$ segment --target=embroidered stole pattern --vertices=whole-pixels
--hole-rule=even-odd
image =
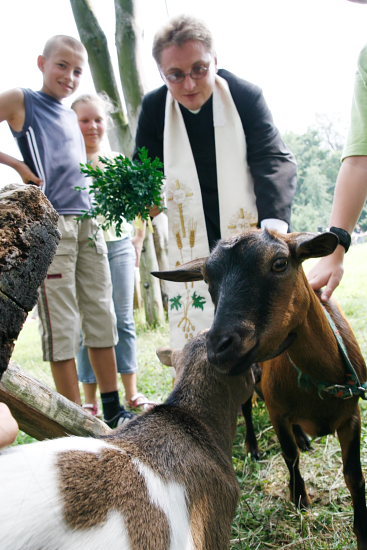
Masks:
[[[168,220],[168,257],[171,268],[193,259],[208,256],[209,250],[200,186],[193,156],[182,115],[178,104],[168,90],[166,103],[164,137],[164,160],[166,184],[165,190]],[[217,74],[213,94],[213,121],[214,125],[221,237],[225,238],[257,225],[258,218],[253,184],[246,159],[247,155],[246,142],[242,123],[230,93],[227,82]],[[190,283],[168,283],[170,333],[171,347],[180,348],[199,331],[210,327],[213,319],[214,309],[206,284],[202,281]]]

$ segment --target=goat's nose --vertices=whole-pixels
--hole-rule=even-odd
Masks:
[[[227,332],[220,334],[216,332],[209,331],[207,334],[207,351],[209,362],[214,363],[218,363],[227,360],[230,355],[234,352],[238,350],[241,345],[241,339],[240,335],[236,332]]]

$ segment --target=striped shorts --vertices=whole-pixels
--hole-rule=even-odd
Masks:
[[[61,238],[54,258],[49,268],[46,279],[40,287],[38,307],[43,355],[43,361],[62,361],[75,357],[79,349],[81,328],[84,335],[84,342],[87,347],[101,348],[114,346],[117,342],[116,318],[112,298],[112,287],[110,271],[107,256],[107,247],[101,230],[97,231],[98,227],[95,220],[76,221],[75,215],[59,216],[58,227],[61,233]]]

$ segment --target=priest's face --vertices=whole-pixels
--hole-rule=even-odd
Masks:
[[[217,70],[216,59],[203,43],[192,39],[181,46],[173,45],[166,47],[161,54],[159,69],[164,80],[173,97],[181,104],[188,109],[195,111],[199,110],[208,100],[211,96],[214,88],[215,76]]]

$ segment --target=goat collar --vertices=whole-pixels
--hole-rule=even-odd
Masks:
[[[332,385],[321,382],[316,382],[308,375],[302,372],[292,360],[288,353],[289,361],[298,373],[298,382],[299,386],[305,389],[309,389],[312,385],[317,387],[320,398],[322,399],[321,392],[325,392],[332,396],[340,398],[344,400],[354,397],[360,397],[366,400],[367,383],[361,383],[355,370],[350,360],[343,340],[335,324],[328,311],[324,308],[325,314],[334,333],[346,367],[347,369],[345,385],[333,384]]]

